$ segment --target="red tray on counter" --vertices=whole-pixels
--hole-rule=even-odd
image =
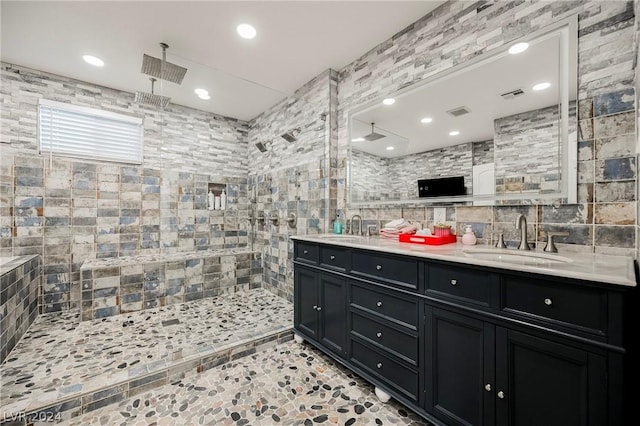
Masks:
[[[443,236],[422,236],[411,234],[399,234],[399,241],[402,242],[418,244],[435,245],[440,245],[447,244],[456,243],[457,241],[456,235],[451,234]]]

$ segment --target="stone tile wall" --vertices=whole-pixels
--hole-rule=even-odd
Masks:
[[[86,259],[154,253],[184,252],[247,246],[249,239],[247,231],[247,123],[172,104],[162,113],[134,103],[132,94],[3,63],[0,99],[3,105],[0,145],[0,236],[0,255],[39,254],[43,256],[43,284],[42,313],[81,307],[80,267]],[[95,162],[39,155],[37,144],[37,102],[40,97],[144,117],[144,161],[142,165],[126,165],[108,162]],[[226,184],[227,206],[226,211],[209,211],[206,202],[207,186],[210,182]]]
[[[263,214],[267,219],[262,221],[253,220],[254,249],[262,253],[264,274],[263,285],[269,290],[291,301],[293,297],[292,243],[289,239],[290,235],[324,232],[328,229],[335,213],[335,201],[331,203],[331,193],[335,197],[336,181],[330,178],[336,162],[330,163],[330,151],[335,148],[335,124],[330,117],[335,116],[336,83],[337,74],[329,69],[301,88],[294,94],[251,121],[248,135],[250,156],[249,161],[249,196],[252,203],[253,217]],[[301,129],[296,142],[289,143],[279,136],[295,128]],[[297,216],[297,224],[295,228],[289,226],[285,219],[290,212]],[[254,145],[259,142],[264,143],[269,150],[262,154]],[[267,218],[271,215],[279,217],[277,224]]]
[[[460,229],[463,223],[472,222],[479,232],[489,227],[511,229],[517,211],[527,212],[531,235],[540,242],[546,230],[567,230],[571,235],[563,240],[571,250],[636,255],[635,237],[637,210],[635,137],[637,114],[634,105],[634,77],[637,52],[634,6],[632,1],[530,2],[506,2],[446,3],[340,70],[338,159],[340,177],[346,176],[347,136],[347,111],[378,97],[389,96],[404,87],[471,59],[478,55],[560,20],[578,14],[579,19],[578,54],[579,191],[578,204],[557,206],[447,207],[448,218]],[[433,214],[432,208],[402,208],[388,207],[377,209],[349,209],[346,214],[360,213],[367,219],[381,222],[402,216],[428,222]],[[338,209],[346,208],[346,186],[338,185]]]
[[[8,264],[0,267],[0,365],[2,363],[38,315],[38,298],[41,279],[41,257],[36,255],[19,257]]]
[[[245,249],[228,249],[226,250],[213,250],[191,253],[176,253],[168,255],[146,255],[99,259],[85,261],[81,268],[82,292],[81,321],[84,321],[147,309],[243,291],[262,286],[262,272],[260,255]]]

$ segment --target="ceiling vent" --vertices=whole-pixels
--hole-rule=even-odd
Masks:
[[[508,92],[506,92],[500,95],[503,99],[508,100],[524,95],[526,93],[520,88],[516,89]]]
[[[446,112],[454,117],[458,117],[467,114],[468,114],[472,111],[467,107],[465,106],[461,106],[448,111]]]

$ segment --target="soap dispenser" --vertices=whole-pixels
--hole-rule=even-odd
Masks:
[[[477,241],[477,239],[471,226],[472,225],[467,225],[465,229],[465,232],[462,238],[462,243],[466,245],[475,245]]]
[[[225,210],[226,206],[226,202],[227,198],[225,190],[223,189],[220,196],[220,208],[221,210]]]
[[[214,195],[211,189],[210,188],[208,195],[208,209],[210,210],[214,210]]]

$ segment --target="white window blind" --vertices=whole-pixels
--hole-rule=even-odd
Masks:
[[[142,119],[100,110],[40,99],[39,104],[39,144],[41,153],[46,152],[59,155],[107,161],[141,164],[143,153],[143,126]]]

